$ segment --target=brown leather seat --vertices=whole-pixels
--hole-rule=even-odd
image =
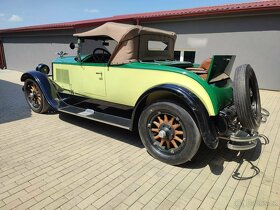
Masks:
[[[186,68],[186,70],[191,71],[199,75],[202,79],[206,80],[208,73],[208,71],[210,67],[212,59],[210,58],[208,58],[202,62],[199,67],[195,68],[193,67]]]

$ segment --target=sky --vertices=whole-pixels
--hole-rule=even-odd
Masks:
[[[0,0],[0,29],[44,24],[53,23],[57,23],[81,20],[93,19],[118,15],[138,13],[168,10],[190,8],[205,6],[209,6],[245,2],[251,2],[255,0]]]

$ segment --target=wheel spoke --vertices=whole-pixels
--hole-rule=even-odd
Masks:
[[[179,131],[175,130],[175,135],[183,135],[185,133],[183,131]]]
[[[152,128],[152,132],[157,132],[158,134],[159,130],[158,128],[157,128]]]
[[[166,114],[164,114],[164,122],[167,123],[168,123],[168,118]]]
[[[174,140],[176,140],[181,143],[183,142],[183,140],[177,136],[176,137],[175,135]]]
[[[169,122],[170,126],[171,124],[172,126],[175,119],[175,117],[172,117]]]
[[[153,138],[156,140],[161,139],[159,135],[158,135]]]
[[[170,149],[170,142],[168,141],[166,141],[167,147],[167,149]]]
[[[176,142],[175,143],[174,139],[170,142],[173,144],[174,148],[178,148],[178,146]]]
[[[174,124],[173,126],[174,130],[175,130],[181,126],[180,124]]]
[[[160,146],[162,147],[165,141],[164,139],[161,139],[161,141],[159,145]]]
[[[163,120],[159,117],[161,116],[157,116],[158,120],[159,120],[159,124],[162,124],[163,122]]]
[[[160,123],[159,123],[155,121],[153,121],[153,124],[157,126],[158,129],[160,127]]]

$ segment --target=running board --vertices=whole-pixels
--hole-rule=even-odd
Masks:
[[[66,106],[63,106],[59,108],[58,107],[58,111],[69,114],[92,120],[116,126],[127,129],[130,129],[131,121],[131,119],[124,118],[117,116],[104,113],[95,111],[96,110],[80,108],[75,106],[69,105]]]

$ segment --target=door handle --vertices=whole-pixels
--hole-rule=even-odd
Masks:
[[[100,75],[99,80],[103,80],[103,73],[101,72],[96,72],[97,75]]]

